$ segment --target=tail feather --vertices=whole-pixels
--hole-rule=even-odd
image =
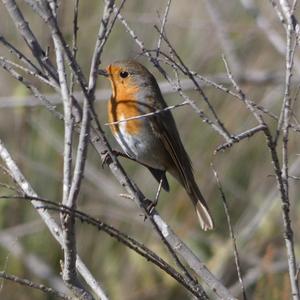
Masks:
[[[198,200],[195,206],[196,211],[201,227],[204,231],[211,230],[215,227],[214,226],[213,221],[207,208]]]
[[[211,230],[214,228],[214,224],[207,205],[205,200],[200,191],[196,183],[194,182],[195,183],[191,186],[191,190],[189,194],[189,195],[195,207],[195,208],[201,227],[204,231]]]
[[[184,187],[187,193],[192,201],[196,211],[201,227],[205,231],[214,229],[214,223],[205,200],[201,193],[195,180],[191,169],[188,168],[179,173],[177,169],[170,169],[168,170]]]

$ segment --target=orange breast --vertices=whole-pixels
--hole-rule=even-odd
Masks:
[[[113,89],[113,94],[108,104],[108,119],[109,123],[115,122],[124,119],[141,115],[136,99],[136,95],[138,91],[138,87],[134,86],[130,86],[122,87],[119,83],[118,88]],[[125,129],[127,133],[132,134],[138,134],[141,128],[142,124],[142,119],[136,119],[134,120],[126,121],[121,125],[125,124]],[[120,124],[109,125],[114,134],[115,133],[119,132]]]

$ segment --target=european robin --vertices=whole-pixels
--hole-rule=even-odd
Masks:
[[[133,60],[117,61],[110,65],[104,70],[99,70],[99,73],[108,77],[110,81],[112,89],[112,95],[108,105],[108,118],[111,130],[118,143],[119,143],[126,155],[147,167],[155,178],[167,192],[169,190],[169,186],[166,176],[166,171],[170,173],[184,188],[192,201],[203,230],[213,229],[213,222],[207,204],[198,187],[195,180],[190,159],[184,147],[179,135],[172,113],[168,110],[148,116],[133,119],[121,122],[122,120],[161,110],[167,107],[155,78],[144,66]]]

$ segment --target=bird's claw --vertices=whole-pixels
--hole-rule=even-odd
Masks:
[[[156,199],[155,201],[152,201],[148,199],[146,199],[146,203],[145,207],[148,214],[151,215],[157,204],[157,203]]]
[[[112,159],[109,152],[107,151],[109,150],[105,150],[101,153],[102,159],[102,167],[103,169],[104,165],[109,165],[112,161]],[[130,158],[127,155],[122,152],[121,152],[117,150],[111,150],[111,153],[115,155],[116,157],[121,156],[126,158]]]
[[[103,169],[105,165],[109,165],[110,164],[112,160],[111,161],[111,157],[108,151],[106,150],[102,152],[101,151],[102,163],[101,165]]]

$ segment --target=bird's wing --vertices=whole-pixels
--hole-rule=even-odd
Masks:
[[[155,120],[152,122],[153,126],[157,126],[154,131],[158,136],[167,152],[170,156],[171,160],[178,171],[179,180],[183,183],[189,193],[190,187],[190,183],[193,178],[192,167],[190,159],[188,155],[185,150],[180,138],[176,125],[175,121],[170,111],[164,111],[154,116]],[[162,103],[162,108],[165,103]]]

